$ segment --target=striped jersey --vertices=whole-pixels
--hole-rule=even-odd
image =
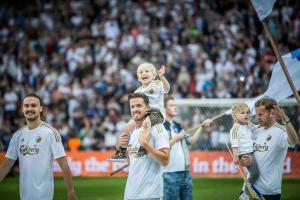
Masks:
[[[39,126],[33,129],[30,129],[26,126],[15,132],[10,142],[6,155],[6,157],[15,160],[19,159],[20,173],[20,196],[21,200],[52,200],[54,187],[53,176],[53,160],[65,156],[65,152],[62,144],[61,137],[57,130],[50,125],[44,122],[42,122]]]
[[[156,108],[160,110],[160,111],[163,115],[165,118],[164,100],[164,91],[162,82],[159,80],[154,80],[146,86],[142,86],[138,88],[135,92],[137,92],[145,94],[149,99],[150,105],[152,108]]]
[[[240,155],[248,153],[252,153],[253,151],[252,126],[248,125],[243,125],[236,123],[234,123],[234,124],[230,131],[230,140],[232,148],[238,148],[238,155]]]

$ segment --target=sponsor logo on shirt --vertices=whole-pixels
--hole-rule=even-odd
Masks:
[[[263,144],[254,144],[254,151],[265,152],[263,151],[268,151],[268,146],[266,142],[262,145]]]
[[[136,154],[137,153],[139,148],[137,147],[133,147],[130,143],[127,147],[128,154]]]
[[[147,155],[147,151],[142,147],[133,147],[132,145],[128,145],[127,150],[129,155],[134,154],[135,159],[136,158],[140,158],[146,155]]]
[[[25,145],[21,145],[20,148],[20,153],[25,156],[26,154],[30,155],[34,155],[39,153],[39,149],[35,147],[37,146],[35,145],[32,147]]]

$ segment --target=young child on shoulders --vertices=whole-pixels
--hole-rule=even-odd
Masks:
[[[137,77],[141,85],[135,92],[144,93],[149,99],[151,109],[148,113],[148,115],[144,121],[143,125],[147,126],[147,124],[153,126],[160,123],[164,122],[165,115],[164,104],[164,94],[169,92],[170,88],[170,83],[166,80],[165,76],[165,66],[162,66],[158,71],[159,80],[156,80],[157,72],[155,67],[152,63],[146,62],[139,65],[137,69]],[[112,157],[108,158],[109,161],[117,161],[121,162],[123,161],[127,161],[126,146],[120,146],[117,151]],[[137,127],[136,123],[132,118],[125,126],[123,132],[119,137],[129,137],[129,136],[133,129]],[[137,156],[141,157],[147,153],[142,146],[138,151]]]

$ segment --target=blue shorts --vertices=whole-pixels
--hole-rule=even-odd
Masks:
[[[192,178],[190,172],[191,171],[181,171],[179,172],[169,172],[163,173],[164,192],[163,199],[164,200],[175,200],[179,199],[184,200],[192,200]]]

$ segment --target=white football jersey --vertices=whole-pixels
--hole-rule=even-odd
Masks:
[[[162,165],[158,164],[149,154],[142,155],[144,156],[137,157],[137,153],[140,146],[139,139],[141,128],[135,128],[130,136],[129,143],[127,147],[130,163],[128,176],[125,191],[125,200],[140,199],[163,198],[163,176],[162,178],[163,169]],[[157,150],[165,148],[169,148],[169,140],[167,132],[162,124],[157,124],[151,128],[151,135],[150,144]]]
[[[231,146],[234,148],[238,148],[238,155],[240,155],[253,152],[253,144],[254,142],[252,138],[252,134],[251,127],[248,125],[243,125],[236,123],[234,123],[234,124],[230,131],[230,138]]]
[[[164,100],[164,91],[162,82],[160,80],[156,80],[154,81],[153,81],[148,85],[145,87],[142,86],[138,88],[135,92],[143,93],[144,94],[149,98],[150,105],[152,108],[156,108],[160,110],[160,111],[163,115],[165,118]]]
[[[61,137],[57,130],[50,125],[44,122],[42,122],[39,126],[34,129],[30,129],[26,126],[18,130],[13,136],[10,142],[6,157],[15,160],[19,159],[20,173],[20,194],[21,200],[52,200],[53,198],[54,183],[53,178],[53,160],[65,156],[65,152],[62,144]]]
[[[254,130],[253,134],[255,143],[254,146],[254,156],[257,162],[260,174],[255,184],[256,187],[261,194],[268,195],[273,195],[281,193],[281,184],[283,172],[284,161],[286,157],[287,151],[290,146],[288,142],[288,137],[285,126],[276,123],[276,124],[271,127],[267,129],[263,128],[259,128]]]

